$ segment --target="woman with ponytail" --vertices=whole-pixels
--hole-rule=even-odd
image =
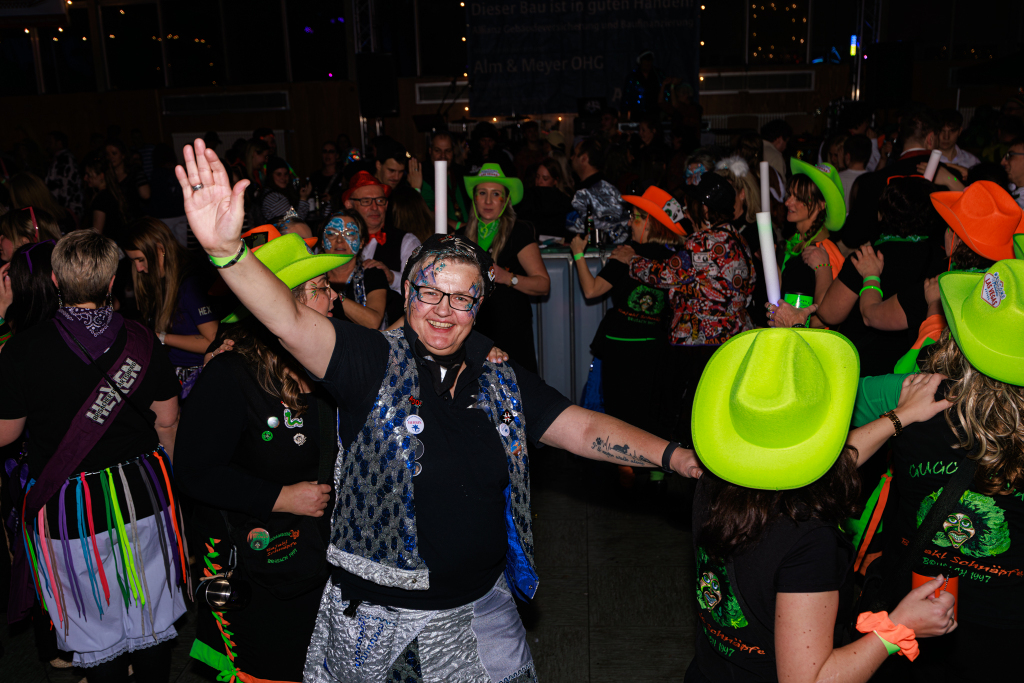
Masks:
[[[490,253],[495,262],[495,281],[498,286],[486,306],[482,306],[476,321],[476,329],[509,354],[511,358],[533,372],[537,372],[537,361],[533,338],[532,312],[529,297],[547,295],[550,289],[550,279],[540,253],[533,224],[517,219],[514,208],[523,198],[523,185],[519,179],[506,177],[498,164],[484,164],[478,175],[465,177],[466,188],[473,200],[473,214],[464,231],[465,236]]]

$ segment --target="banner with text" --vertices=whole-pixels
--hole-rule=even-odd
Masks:
[[[543,0],[537,1],[467,0],[470,112],[471,116],[491,116],[575,112],[580,98],[605,98],[611,106],[620,107],[626,82],[637,65],[637,57],[648,50],[654,53],[656,70],[666,77],[677,77],[698,91],[699,47],[699,0]]]

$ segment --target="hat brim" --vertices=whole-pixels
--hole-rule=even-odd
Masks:
[[[672,222],[666,213],[655,203],[640,196],[631,195],[621,196],[621,199],[640,208],[652,215],[660,223],[675,234],[682,236],[686,235],[685,229],[678,223]]]
[[[1024,363],[1021,358],[1005,354],[985,341],[986,336],[982,330],[975,330],[963,316],[963,306],[970,296],[975,295],[977,286],[985,278],[985,273],[954,271],[938,275],[942,306],[951,334],[963,354],[978,371],[996,380],[1017,386],[1024,386]]]
[[[743,487],[767,490],[783,490],[799,488],[813,483],[831,468],[846,443],[859,377],[859,357],[853,344],[843,335],[829,330],[787,329],[751,330],[737,335],[721,346],[712,357],[702,375],[693,399],[692,432],[694,447],[704,467],[722,479]],[[822,425],[804,441],[787,447],[773,448],[750,442],[735,430],[730,413],[730,398],[736,373],[757,334],[798,333],[820,359],[829,359],[821,364],[830,387],[830,405]],[[786,425],[773,425],[784,430]]]
[[[1015,257],[1018,259],[1024,259],[1024,234],[1016,234],[1013,238],[1013,246]]]
[[[836,231],[842,228],[846,219],[846,203],[842,192],[828,176],[820,171],[814,166],[795,157],[790,157],[790,168],[793,175],[802,174],[807,175],[819,189],[826,202],[826,214],[825,227],[830,231]]]
[[[309,256],[287,265],[275,274],[280,279],[291,289],[299,285],[322,275],[350,261],[355,255],[319,254]],[[220,321],[225,324],[238,322],[249,314],[245,306],[240,306]]]
[[[963,192],[953,191],[934,192],[930,196],[933,205],[944,221],[957,236],[962,241],[974,252],[990,260],[996,261],[1014,258],[1014,245],[1012,239],[1003,245],[994,245],[977,241],[968,231],[966,227],[954,211],[952,205],[963,196]],[[1022,220],[1022,224],[1018,225],[1017,230],[1021,230],[1024,220]]]
[[[519,178],[484,176],[465,176],[464,181],[467,192],[472,199],[473,190],[476,186],[482,183],[496,183],[502,185],[507,188],[511,201],[511,205],[515,206],[523,199],[524,191],[524,187],[522,182]]]

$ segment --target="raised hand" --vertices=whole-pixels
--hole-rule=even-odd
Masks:
[[[241,179],[232,189],[229,177],[222,163],[214,152],[207,149],[202,138],[197,138],[192,146],[186,145],[183,150],[185,166],[176,166],[175,173],[183,189],[185,211],[192,231],[207,253],[215,257],[228,257],[237,254],[244,215],[244,192],[250,181]]]

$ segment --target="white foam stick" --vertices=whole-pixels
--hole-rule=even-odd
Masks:
[[[770,212],[769,176],[769,163],[766,161],[760,161],[760,170],[761,212]]]
[[[773,234],[770,213],[766,211],[756,213],[756,219],[761,255],[768,298],[769,303],[777,305],[781,297],[779,274],[776,258]]]
[[[931,153],[924,175],[927,180],[933,181],[939,165],[942,152],[938,149],[934,149]]]
[[[435,234],[447,234],[447,161],[443,160],[433,161],[435,170],[434,177],[435,211]]]

